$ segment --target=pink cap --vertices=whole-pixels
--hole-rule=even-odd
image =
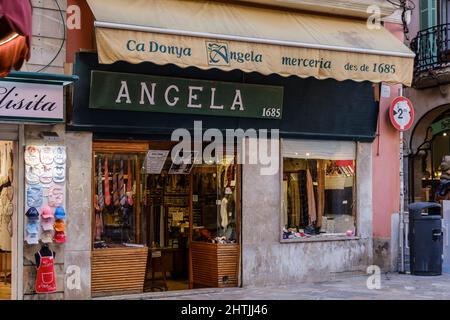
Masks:
[[[54,214],[52,208],[48,206],[45,206],[44,209],[43,209],[41,214],[43,218],[49,218],[54,217]]]

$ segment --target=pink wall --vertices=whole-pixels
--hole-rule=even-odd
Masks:
[[[390,238],[391,232],[391,214],[399,211],[399,132],[395,130],[390,121],[388,113],[390,104],[401,92],[402,85],[390,85],[390,97],[380,97],[380,107],[378,136],[372,144],[373,160],[373,232],[374,238]],[[403,41],[404,38],[402,25],[387,23],[384,26],[398,38]]]
[[[390,85],[391,89],[391,94],[389,98],[381,98],[380,104],[379,125],[379,135],[372,144],[373,162],[373,234],[375,238],[390,238],[391,230],[391,214],[399,211],[399,132],[395,130],[390,121],[388,114],[390,103],[398,96],[398,92],[402,85]]]

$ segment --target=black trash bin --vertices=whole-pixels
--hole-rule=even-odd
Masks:
[[[409,205],[409,235],[408,235],[410,251],[410,268],[411,274],[416,275],[430,276],[442,274],[443,236],[440,209],[440,204],[431,202],[417,202]]]

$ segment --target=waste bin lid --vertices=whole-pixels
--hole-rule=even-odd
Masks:
[[[442,206],[438,203],[434,202],[415,202],[410,204],[409,205],[409,210],[414,211],[421,211],[425,209],[432,208],[439,208]]]

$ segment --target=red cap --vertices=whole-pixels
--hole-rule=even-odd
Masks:
[[[57,243],[65,243],[66,241],[66,236],[64,232],[56,232],[54,237],[54,241]]]

